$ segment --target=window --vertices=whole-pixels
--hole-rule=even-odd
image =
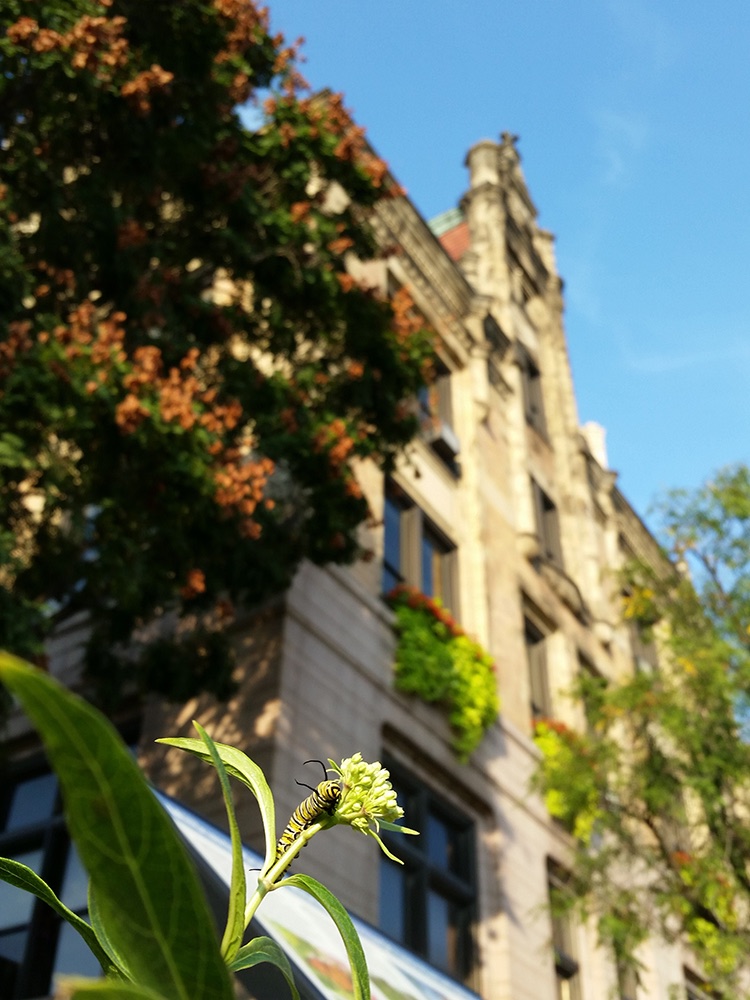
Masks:
[[[457,612],[457,567],[456,548],[426,517],[419,507],[401,490],[394,484],[389,484],[386,491],[384,511],[384,535],[382,587],[385,595],[399,584],[406,584],[416,588],[426,595],[437,599],[456,616]]]
[[[580,1000],[580,987],[579,964],[577,957],[576,938],[576,928],[574,920],[570,913],[565,911],[566,875],[555,863],[549,863],[548,868],[548,879],[551,908],[552,934],[557,992],[557,1000]]]
[[[638,977],[634,966],[630,963],[624,963],[618,960],[617,967],[618,994],[619,1000],[636,1000],[637,994]]]
[[[388,593],[399,584],[405,582],[405,577],[402,572],[404,561],[402,557],[402,514],[405,509],[401,498],[396,496],[393,490],[386,491],[384,507],[384,528],[383,573],[382,588],[384,593]]]
[[[484,318],[483,323],[483,330],[486,341],[490,349],[490,353],[500,359],[503,357],[511,342],[492,315],[488,313]]]
[[[559,568],[563,567],[562,549],[561,544],[558,513],[556,506],[535,480],[532,479],[532,487],[537,533],[539,540],[541,557],[546,561],[553,564]]]
[[[38,771],[25,773],[12,782],[6,781],[0,797],[0,855],[25,863],[44,879],[71,910],[85,917],[87,910],[87,877],[64,828],[56,778],[49,772]],[[99,976],[102,970],[76,931],[55,914],[49,906],[27,892],[0,881],[0,996],[7,1000],[36,997],[49,993],[53,975],[59,973],[78,973],[91,976]]]
[[[545,639],[544,633],[532,622],[527,617],[524,621],[524,636],[526,648],[529,680],[531,714],[533,719],[551,717],[552,711],[549,689]]]
[[[589,733],[593,731],[593,721],[596,712],[601,704],[601,700],[608,682],[587,658],[579,654],[579,680],[586,720]]]
[[[450,606],[452,599],[450,573],[451,550],[447,543],[427,524],[423,524],[423,528],[420,543],[421,577],[421,589],[423,593],[438,599],[446,606]]]
[[[710,992],[704,982],[695,974],[686,968],[684,971],[685,979],[685,984],[686,1000],[721,1000],[715,992]]]
[[[483,328],[486,343],[489,349],[487,359],[489,383],[502,392],[505,385],[505,381],[501,373],[501,364],[511,343],[492,315],[488,313],[483,320]]]
[[[419,838],[397,837],[382,833],[389,847],[405,864],[399,865],[382,856],[380,864],[380,928],[389,936],[424,958],[432,964],[459,979],[465,979],[472,967],[472,928],[476,907],[476,893],[474,851],[474,826],[470,819],[443,800],[415,778],[389,763],[393,785],[405,810],[404,824],[421,832]]]
[[[437,374],[434,382],[420,390],[418,395],[419,415],[422,437],[453,471],[457,473],[456,458],[460,450],[460,443],[453,429],[453,419],[451,393],[451,375],[446,366],[437,361]]]
[[[540,434],[546,437],[547,433],[546,421],[544,411],[540,369],[525,348],[519,344],[518,349],[522,380],[526,421],[532,427]]]
[[[656,645],[651,635],[651,630],[639,622],[631,619],[627,622],[629,631],[631,650],[637,672],[652,674],[658,669],[658,655]]]

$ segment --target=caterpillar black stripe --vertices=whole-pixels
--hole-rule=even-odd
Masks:
[[[335,809],[341,797],[342,791],[339,782],[334,780],[325,780],[320,783],[308,797],[304,799],[293,813],[276,846],[276,861],[280,858],[303,833],[325,813],[331,815]]]

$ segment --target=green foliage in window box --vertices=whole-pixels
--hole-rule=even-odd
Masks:
[[[446,709],[453,732],[453,748],[460,760],[465,761],[497,718],[500,706],[493,660],[479,643],[467,636],[438,601],[429,598],[412,588],[398,586],[387,598],[396,613],[398,637],[395,666],[395,686],[404,693],[416,694],[428,703],[438,703]]]

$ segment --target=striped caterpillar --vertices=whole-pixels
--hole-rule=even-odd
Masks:
[[[332,815],[341,798],[342,792],[340,783],[335,780],[324,780],[313,789],[311,794],[304,799],[294,811],[276,846],[276,858],[277,862],[299,837],[302,833],[325,814]]]

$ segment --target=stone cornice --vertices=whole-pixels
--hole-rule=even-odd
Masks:
[[[410,281],[426,300],[436,307],[437,316],[461,345],[468,350],[473,341],[462,319],[471,313],[474,292],[456,264],[448,255],[425,221],[406,197],[400,197],[379,203],[372,223],[379,242],[385,248],[395,245],[400,248],[399,260]]]
[[[637,557],[648,563],[657,570],[661,569],[666,570],[669,565],[668,559],[647,527],[619,489],[615,486],[612,491],[613,504],[617,517],[620,530],[623,537]]]

